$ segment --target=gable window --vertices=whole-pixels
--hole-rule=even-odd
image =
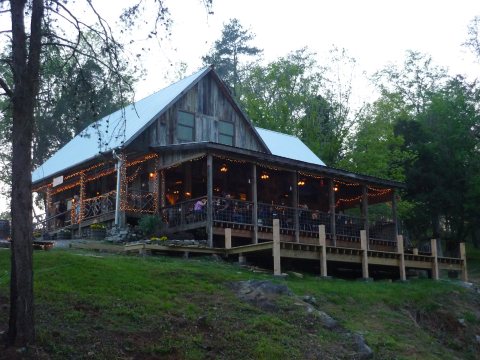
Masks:
[[[218,142],[222,144],[233,146],[234,144],[234,124],[230,122],[224,121],[219,121],[219,127]]]
[[[194,114],[182,111],[178,111],[177,134],[177,140],[183,142],[189,142],[194,141],[194,137],[195,121]]]

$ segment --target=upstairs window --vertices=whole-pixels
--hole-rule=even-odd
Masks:
[[[218,142],[222,144],[233,146],[234,144],[234,124],[230,122],[223,121],[219,121],[219,129]]]
[[[177,134],[177,140],[181,142],[190,142],[194,141],[195,118],[194,114],[182,111],[178,111]]]

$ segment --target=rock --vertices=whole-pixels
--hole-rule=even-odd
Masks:
[[[207,317],[206,315],[203,315],[198,318],[197,319],[197,326],[204,328],[206,328],[208,326]]]
[[[358,351],[357,355],[359,360],[370,359],[373,357],[373,352],[371,348],[367,345],[363,336],[357,333],[356,332],[353,336],[354,341],[357,347]]]
[[[317,302],[316,298],[310,295],[306,295],[302,297],[302,300],[307,303],[314,306],[317,306]]]
[[[459,319],[458,320],[459,324],[463,327],[466,327],[466,324],[465,319],[461,318]]]
[[[298,278],[302,278],[304,277],[303,274],[296,272],[290,272],[288,273]]]

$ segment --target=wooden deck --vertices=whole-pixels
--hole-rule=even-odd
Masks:
[[[405,269],[419,269],[431,271],[433,280],[439,278],[438,270],[451,270],[461,272],[463,281],[467,281],[465,259],[442,257],[434,255],[417,255],[394,252],[371,250],[365,250],[356,248],[325,246],[325,259],[323,259],[323,247],[319,244],[304,244],[285,241],[281,241],[276,245],[276,241],[267,241],[256,244],[252,244],[227,248],[213,248],[190,245],[167,245],[148,243],[139,243],[120,245],[115,245],[98,242],[75,243],[70,246],[75,249],[97,250],[118,253],[136,253],[141,255],[159,253],[202,254],[214,254],[222,256],[237,255],[245,257],[254,254],[275,255],[275,245],[279,247],[279,258],[314,260],[324,262],[326,272],[326,264],[330,262],[360,264],[364,270],[363,278],[368,278],[368,267],[378,265],[399,269],[403,281],[404,279]],[[281,269],[274,269],[276,273],[281,273]]]

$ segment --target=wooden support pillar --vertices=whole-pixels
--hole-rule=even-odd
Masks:
[[[461,277],[462,281],[466,282],[468,281],[467,262],[466,252],[465,243],[463,242],[459,244],[460,250],[460,257],[462,261],[462,270]]]
[[[438,264],[437,245],[437,239],[431,239],[431,244],[432,264],[432,279],[435,280],[439,280],[439,268]]]
[[[252,164],[251,184],[252,188],[252,195],[253,207],[252,211],[253,211],[252,215],[253,229],[253,244],[257,244],[258,242],[258,202],[257,179],[257,169],[256,164]]]
[[[83,219],[85,210],[85,206],[84,202],[86,197],[85,188],[86,184],[85,179],[85,173],[81,171],[80,178],[80,182],[79,199],[80,207],[79,205],[78,223],[79,229],[78,227],[79,232],[79,236],[81,232],[81,223]]]
[[[366,231],[361,229],[360,234],[361,245],[362,255],[362,276],[364,280],[369,279],[368,258],[367,240]]]
[[[231,249],[232,245],[232,229],[230,228],[225,228],[225,249]]]
[[[213,247],[213,160],[212,155],[208,154],[207,157],[207,234],[208,236],[207,243],[209,247]]]
[[[276,276],[280,276],[281,274],[281,264],[280,243],[280,228],[279,219],[274,219],[273,222],[273,251],[274,275]]]
[[[392,216],[394,227],[394,239],[396,238],[399,232],[397,209],[397,204],[396,193],[395,189],[392,189]]]
[[[128,195],[127,190],[128,192],[127,185],[128,187],[127,178],[127,158],[125,154],[120,154],[121,159],[120,176],[120,210],[119,215],[118,224],[120,228],[124,228],[126,224],[126,218],[125,211],[128,206],[128,201],[127,197]]]
[[[298,209],[299,203],[299,199],[298,178],[298,173],[295,171],[292,175],[293,180],[292,195],[293,199],[294,217],[295,240],[298,244],[299,242],[300,234],[299,217],[299,213]]]
[[[364,223],[364,228],[366,232],[367,245],[367,249],[369,249],[369,225],[368,198],[368,189],[367,185],[362,185],[362,209],[361,207],[362,212],[362,216]]]
[[[51,213],[52,207],[52,196],[51,191],[52,193],[52,188],[51,186],[47,186],[45,198],[45,217],[46,221],[45,224],[45,228],[48,232],[50,229],[51,222],[52,221],[48,220],[53,214]]]
[[[238,257],[238,261],[239,265],[245,265],[247,263],[246,258],[246,256],[242,253],[240,253]]]
[[[404,258],[404,245],[403,236],[401,235],[397,235],[397,251],[399,255],[399,262],[400,280],[402,281],[406,281],[405,256]]]
[[[327,263],[326,244],[326,240],[325,225],[319,225],[319,234],[320,256],[320,267],[321,277],[327,277]]]
[[[161,194],[160,187],[159,170],[160,166],[160,160],[161,159],[157,158],[155,159],[153,175],[154,174],[152,181],[153,181],[154,206],[154,210],[157,215],[160,213],[160,198]]]
[[[189,161],[184,164],[185,169],[184,178],[184,193],[183,195],[185,199],[190,199],[192,194],[192,179],[191,162]]]
[[[329,191],[329,211],[330,217],[331,235],[333,243],[333,246],[336,246],[336,240],[337,238],[336,233],[336,229],[335,208],[335,198],[334,183],[333,179],[329,179],[328,181]]]
[[[165,170],[161,170],[160,173],[160,208],[163,209],[166,205],[166,185],[165,174]]]

